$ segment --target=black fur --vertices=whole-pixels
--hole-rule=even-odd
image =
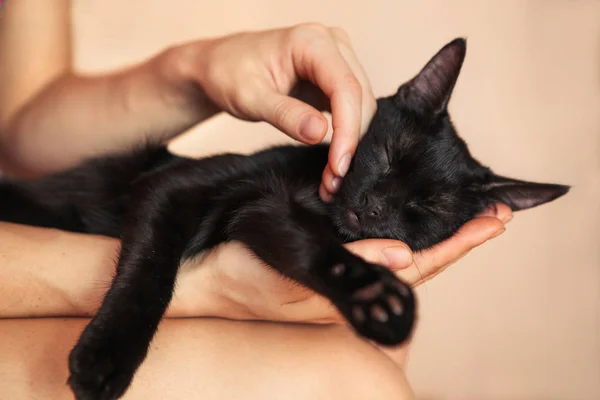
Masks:
[[[411,288],[381,266],[371,264],[345,250],[342,243],[363,238],[393,238],[405,241],[414,251],[427,248],[451,236],[463,224],[494,202],[505,202],[515,210],[529,208],[552,200],[568,192],[567,186],[530,183],[500,177],[471,157],[465,143],[457,136],[446,108],[465,56],[466,42],[460,38],[443,47],[414,79],[401,86],[395,95],[379,99],[377,115],[360,143],[350,169],[333,204],[327,205],[319,200],[318,188],[328,155],[328,145],[274,147],[249,156],[229,154],[194,160],[173,156],[160,146],[130,154],[92,160],[73,170],[31,182],[7,181],[0,185],[0,220],[123,238],[115,279],[102,304],[69,357],[70,374],[69,383],[78,399],[113,399],[123,395],[142,360],[172,295],[176,275],[182,259],[189,258],[224,241],[239,240],[279,272],[329,298],[359,334],[386,346],[400,344],[410,335],[415,319],[415,300]]]

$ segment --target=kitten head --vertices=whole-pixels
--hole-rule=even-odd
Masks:
[[[498,176],[471,156],[466,144],[457,134],[448,114],[447,106],[466,53],[466,42],[462,39],[456,39],[442,48],[413,79],[402,85],[393,96],[378,99],[378,110],[367,132],[360,142],[350,168],[334,201],[334,221],[339,232],[350,240],[366,238],[393,238],[403,241],[414,250],[427,248],[451,236],[466,222],[495,202],[505,203],[515,211],[534,207],[553,200],[567,193],[569,186],[527,182]]]

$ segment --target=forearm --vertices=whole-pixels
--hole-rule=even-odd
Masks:
[[[115,261],[118,254],[119,244],[117,240],[96,236],[75,234],[49,229],[38,228],[0,222],[0,281],[2,285],[0,292],[0,318],[67,316],[92,316],[100,305],[115,272]],[[225,306],[213,281],[203,275],[209,272],[205,268],[183,273],[182,282],[177,288],[166,317],[219,315],[219,308]],[[192,277],[184,276],[193,273]]]
[[[161,142],[176,136],[197,123],[215,114],[218,110],[203,93],[199,86],[186,77],[178,47],[167,51],[141,64],[110,75],[94,76],[83,76],[71,73],[63,74],[48,85],[12,116],[1,135],[0,152],[0,161],[7,172],[27,176],[34,176],[53,172],[70,167],[85,158],[139,146],[148,141]]]

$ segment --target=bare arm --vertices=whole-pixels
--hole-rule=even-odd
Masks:
[[[52,229],[40,228],[14,224],[0,223],[0,281],[3,282],[0,292],[0,318],[64,316],[92,316],[100,305],[115,272],[115,263],[119,249],[119,241],[101,236],[75,234]],[[189,279],[190,273],[182,272],[184,284],[180,284],[169,309],[168,316],[200,316],[215,315],[222,305],[217,303],[220,297],[212,286],[216,282],[207,275],[209,269],[197,268]]]
[[[7,172],[29,177],[57,171],[72,166],[84,158],[131,147],[148,139],[167,140],[218,111],[197,89],[191,94],[192,87],[185,87],[177,64],[170,49],[143,63],[109,75],[84,76],[74,72],[71,63],[70,4],[69,0],[20,0],[7,3],[0,21],[0,80],[4,87],[0,96],[0,166]]]
[[[0,11],[0,88],[0,126],[4,127],[12,115],[44,87],[56,79],[70,71],[71,65],[70,26],[69,0],[52,0],[41,2],[33,0],[20,0],[5,4]]]
[[[0,281],[2,285],[0,292],[0,318],[67,316],[91,316],[96,312],[110,284],[115,271],[115,261],[118,255],[119,242],[114,239],[0,222]],[[234,242],[219,246],[203,259],[185,264],[180,271],[173,299],[167,311],[167,317],[214,316],[235,319],[249,319],[309,322],[344,322],[329,302],[312,292],[304,289],[277,274],[250,255],[248,250],[240,244]],[[387,266],[412,285],[417,285],[435,276],[470,250],[488,240],[504,230],[504,224],[492,216],[481,216],[469,222],[451,239],[427,251],[415,255],[413,261],[409,256],[390,259],[389,249],[407,253],[406,246],[395,240],[365,240],[347,244],[349,250],[369,260]],[[507,222],[511,216],[509,207],[499,204],[497,217]]]
[[[9,84],[0,97],[0,166],[5,172],[26,177],[33,177],[68,168],[86,158],[128,149],[150,140],[154,142],[167,140],[220,111],[225,111],[241,119],[267,122],[294,138],[305,143],[316,143],[325,139],[328,123],[319,110],[332,110],[333,133],[328,165],[324,170],[320,192],[326,202],[337,189],[339,180],[347,171],[361,132],[366,130],[376,110],[376,103],[366,74],[353,51],[349,38],[342,30],[315,24],[306,24],[272,30],[240,33],[220,38],[199,40],[174,46],[137,65],[112,74],[85,77],[73,70],[71,61],[69,0],[20,0],[8,2],[0,20],[0,82]]]

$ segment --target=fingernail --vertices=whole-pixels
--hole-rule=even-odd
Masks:
[[[505,232],[506,229],[504,228],[500,230],[495,233],[490,239],[496,238],[496,237]]]
[[[326,203],[331,203],[332,199],[332,197],[330,193],[329,192],[325,192],[322,197],[322,200]]]
[[[390,266],[393,266],[397,268],[403,268],[407,267],[411,265],[413,260],[411,252],[407,248],[400,246],[390,247],[382,249],[382,254],[388,262]]]
[[[508,216],[503,219],[502,220],[504,224],[505,222],[505,224],[509,222],[513,219],[513,215],[511,214],[508,215]]]
[[[312,115],[305,119],[301,123],[299,132],[302,137],[310,141],[313,141],[318,138],[322,131],[323,126],[323,122],[318,118]]]
[[[348,171],[350,165],[351,159],[351,155],[350,153],[346,153],[340,160],[338,164],[338,168],[339,174],[341,177],[345,176]]]
[[[485,217],[496,217],[496,216],[495,212],[491,209],[486,209],[486,210],[479,214],[478,216]]]
[[[341,182],[341,178],[339,177],[334,177],[331,182],[331,184],[334,190],[337,190]]]

